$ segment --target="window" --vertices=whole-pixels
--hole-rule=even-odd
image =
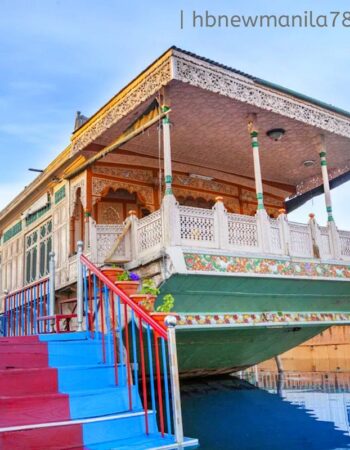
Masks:
[[[52,221],[50,220],[41,225],[26,236],[26,257],[25,259],[26,263],[25,278],[26,283],[30,283],[49,274],[49,255],[52,250]]]

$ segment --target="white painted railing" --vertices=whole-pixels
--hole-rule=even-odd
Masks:
[[[331,259],[332,257],[332,244],[331,239],[332,239],[330,231],[328,227],[321,226],[319,227],[320,235],[320,249],[321,257],[325,259]]]
[[[229,213],[227,214],[228,220],[228,243],[230,247],[234,248],[238,248],[242,250],[251,251],[258,250],[259,246],[258,240],[257,221],[256,217],[252,216],[241,215]]]
[[[312,239],[310,227],[306,224],[301,224],[293,222],[289,222],[290,236],[290,245],[291,255],[301,257],[314,257],[313,252]]]
[[[183,206],[179,206],[180,224],[180,231],[181,243],[186,246],[214,248],[217,247],[216,242],[214,226],[214,211],[211,209],[207,209]]]
[[[141,219],[136,222],[137,236],[137,244],[136,246],[139,258],[145,255],[150,251],[156,251],[161,248],[162,242],[162,228],[161,211],[159,210],[146,217]]]
[[[350,231],[339,231],[340,244],[341,250],[341,255],[344,257],[350,258]]]
[[[130,259],[130,238],[123,239],[115,251],[113,255],[110,254],[116,241],[123,232],[125,226],[124,224],[108,225],[97,225],[93,222],[91,222],[90,234],[91,238],[90,244],[91,246],[91,260],[97,264],[103,264],[106,259],[110,258],[116,261],[126,261]]]
[[[308,224],[302,224],[288,221],[287,216],[283,213],[276,219],[270,218],[265,211],[260,211],[254,216],[250,216],[228,213],[220,199],[211,209],[180,206],[175,202],[167,209],[163,207],[144,218],[138,219],[134,215],[127,219],[131,221],[130,226],[113,256],[113,261],[140,261],[148,258],[152,259],[165,246],[179,246],[191,248],[214,249],[225,250],[232,253],[236,251],[240,253],[287,256],[302,258],[311,258],[329,260],[350,260],[350,232],[337,230],[333,221],[326,227],[319,227],[312,214]],[[116,244],[118,238],[125,229],[125,225],[97,225],[91,220],[91,255],[92,261],[98,264],[103,264]],[[170,210],[171,220],[165,220],[166,216]]]

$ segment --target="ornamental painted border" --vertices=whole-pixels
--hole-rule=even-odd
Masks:
[[[342,136],[350,137],[350,121],[340,115],[302,101],[265,87],[260,86],[247,78],[176,50],[172,54],[151,72],[136,87],[131,90],[117,103],[111,106],[106,113],[96,120],[80,135],[73,139],[72,146],[72,154],[81,150],[96,139],[99,135],[157,92],[173,79],[184,82],[203,89],[276,113]]]
[[[164,86],[170,82],[172,78],[171,63],[171,59],[169,58],[157,67],[143,80],[134,88],[127,93],[119,102],[109,108],[109,110],[99,119],[95,121],[79,136],[75,138],[73,135],[72,150],[72,154],[73,154],[84,148],[90,143],[94,141],[100,134],[113,125],[153,95],[158,92],[161,87]]]
[[[350,323],[350,313],[310,312],[301,313],[299,312],[292,312],[288,313],[282,312],[264,312],[260,313],[244,313],[208,314],[178,314],[178,326],[197,326],[201,327],[206,326],[237,326],[262,325],[266,326],[281,325],[292,325],[332,323]]]
[[[209,272],[221,274],[237,273],[257,275],[263,275],[293,277],[327,278],[350,279],[350,265],[342,265],[301,261],[294,261],[264,258],[259,258],[205,254],[195,253],[184,253],[186,267],[189,272]]]
[[[174,55],[174,66],[175,79],[209,91],[223,95],[234,99],[299,121],[345,137],[350,137],[350,120],[343,118],[339,115],[302,101],[260,86],[247,78],[235,74],[226,69],[221,68],[182,53],[175,50]]]

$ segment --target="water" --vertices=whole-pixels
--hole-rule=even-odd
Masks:
[[[337,450],[350,448],[350,374],[286,374],[283,380],[272,374],[259,375],[258,383],[254,373],[243,373],[243,379],[230,376],[213,379],[202,379],[182,381],[182,399],[185,435],[200,439],[200,450],[249,450],[253,449],[266,450]]]

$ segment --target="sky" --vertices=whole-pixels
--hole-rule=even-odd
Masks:
[[[1,0],[0,5],[0,210],[25,186],[34,179],[35,174],[28,171],[29,167],[44,168],[69,142],[77,109],[89,117],[120,89],[170,46],[175,45],[246,72],[340,107],[350,111],[349,75],[350,71],[350,27],[345,26],[337,19],[336,27],[320,28],[208,28],[192,27],[191,20],[193,12],[203,15],[207,11],[213,15],[254,15],[259,14],[304,15],[304,11],[312,11],[314,15],[350,9],[347,1],[285,1],[197,0],[149,1],[89,0]],[[339,228],[350,228],[350,182],[333,191],[334,216]],[[321,224],[326,218],[323,196],[319,196],[290,215],[290,219],[305,222],[309,213],[313,211]],[[180,29],[180,13],[183,9],[184,27]],[[334,16],[328,16],[329,23]]]

